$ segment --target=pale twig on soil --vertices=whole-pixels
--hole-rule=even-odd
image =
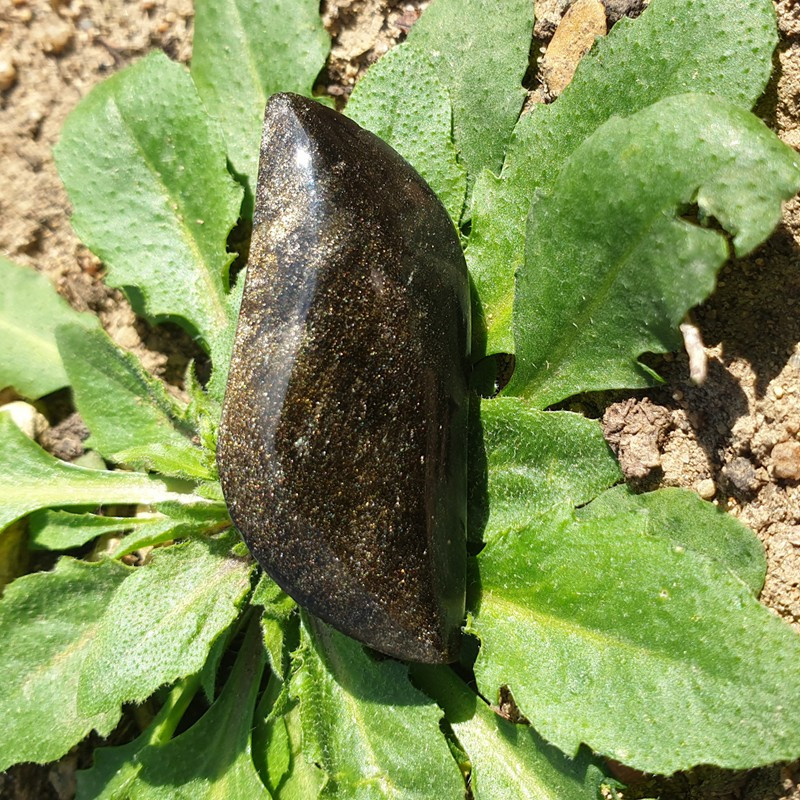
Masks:
[[[699,329],[694,323],[690,315],[687,315],[679,327],[684,340],[684,347],[689,357],[690,379],[697,386],[703,385],[707,377],[708,365],[708,360],[701,334]]]

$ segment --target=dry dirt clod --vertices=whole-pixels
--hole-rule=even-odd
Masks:
[[[647,0],[603,0],[606,10],[607,18],[609,27],[625,16],[636,17],[643,11],[647,4]]]
[[[757,491],[761,484],[755,468],[748,458],[744,457],[737,457],[723,467],[722,474],[736,494],[743,495],[749,495]]]
[[[779,0],[776,6],[779,17],[779,26],[781,33],[788,37],[800,35],[800,4],[795,0]]]
[[[546,41],[551,38],[557,27],[569,4],[569,0],[535,0],[534,5],[534,17],[535,21],[534,30],[534,35],[538,40]]]
[[[632,398],[612,405],[606,409],[602,422],[605,438],[617,455],[626,478],[636,480],[645,478],[655,469],[661,466],[661,450],[666,434],[672,423],[670,413],[665,409],[647,400],[639,402]]]
[[[570,82],[581,59],[589,50],[598,36],[603,36],[607,33],[605,8],[601,0],[577,0],[566,13],[558,26],[541,63],[541,76],[552,96],[559,96]]]
[[[48,429],[41,435],[40,442],[43,448],[59,459],[67,461],[73,461],[84,453],[84,440],[88,438],[89,432],[82,419],[77,413],[73,413],[58,424]]]
[[[354,59],[360,57],[373,47],[377,41],[383,24],[383,17],[379,14],[374,12],[367,17],[367,24],[361,27],[343,30],[337,43],[337,47],[346,58]]]
[[[771,454],[773,473],[778,479],[793,480],[800,480],[800,442],[793,440],[776,444],[773,448]]]

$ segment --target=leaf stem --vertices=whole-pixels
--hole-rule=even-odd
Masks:
[[[176,683],[168,695],[165,701],[148,730],[146,745],[158,745],[163,744],[170,740],[190,703],[199,689],[201,682],[200,673],[197,673]]]

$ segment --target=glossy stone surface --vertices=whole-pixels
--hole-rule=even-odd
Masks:
[[[389,655],[412,661],[447,662],[457,658],[465,595],[466,440],[470,327],[468,273],[454,228],[436,197],[417,174],[392,148],[338,113],[297,95],[273,95],[265,117],[251,251],[222,418],[217,456],[223,489],[233,520],[259,563],[296,602],[343,632]]]

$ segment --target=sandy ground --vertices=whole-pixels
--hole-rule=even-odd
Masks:
[[[584,408],[601,416],[608,439],[618,453],[628,479],[639,487],[680,486],[693,489],[749,524],[765,544],[770,565],[762,600],[800,630],[800,227],[800,201],[788,203],[779,230],[756,254],[725,267],[716,292],[694,315],[711,359],[708,380],[701,388],[690,383],[686,355],[680,352],[653,360],[668,384],[654,392],[586,399]],[[191,0],[0,0],[0,252],[47,273],[73,307],[95,311],[116,342],[140,356],[148,368],[178,390],[187,360],[196,354],[188,338],[175,328],[154,328],[135,316],[121,295],[103,285],[103,266],[78,242],[69,225],[67,199],[54,168],[51,150],[66,115],[96,82],[155,47],[184,62],[190,58],[193,10]],[[334,38],[332,58],[317,87],[344,102],[359,74],[408,31],[427,3],[384,0],[331,0],[323,4],[323,17]],[[632,791],[630,795],[684,798],[800,799],[796,765],[742,773],[702,769]],[[776,58],[776,76],[757,111],[785,141],[800,150],[800,5],[794,0],[777,2],[782,38]],[[0,798],[70,798],[74,790],[75,755],[49,768],[22,767],[0,780]],[[536,33],[545,49],[569,4],[568,0],[542,0],[537,5]],[[611,22],[617,13],[636,13],[642,3],[635,0],[605,0]],[[539,85],[532,70],[532,100],[548,97],[548,87]],[[67,425],[75,445],[75,421],[67,418]]]

